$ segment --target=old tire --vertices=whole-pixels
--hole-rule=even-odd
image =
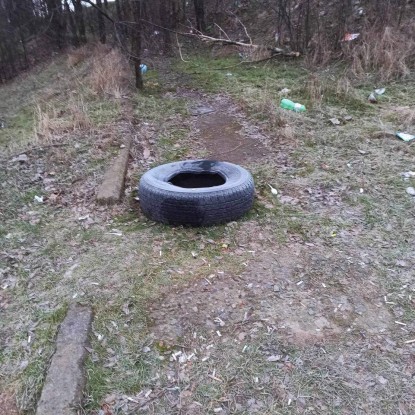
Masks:
[[[208,160],[189,160],[161,165],[146,172],[142,177],[139,184],[139,197],[141,209],[146,216],[155,221],[175,225],[206,226],[218,224],[236,220],[246,213],[252,206],[254,198],[254,182],[250,173],[243,168],[232,163]]]

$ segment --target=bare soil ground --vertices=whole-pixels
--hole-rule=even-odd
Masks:
[[[306,87],[308,75],[284,63],[257,68],[236,68],[231,75],[208,68],[221,62],[203,62],[203,73],[196,58],[189,65],[161,66],[148,73],[146,93],[110,99],[103,108],[95,95],[88,95],[86,79],[79,84],[90,119],[99,120],[88,127],[55,133],[48,142],[19,143],[10,144],[11,131],[7,132],[2,160],[1,289],[0,388],[22,413],[33,413],[53,347],[56,331],[70,302],[89,303],[94,309],[93,335],[87,369],[88,384],[81,413],[100,415],[125,414],[411,414],[415,412],[414,380],[415,368],[414,198],[405,192],[415,179],[401,173],[414,170],[414,146],[399,141],[389,134],[393,129],[413,127],[412,90],[408,82],[386,85],[388,93],[378,108],[367,105],[365,85],[344,95],[328,91],[323,101],[314,99]],[[172,228],[147,221],[140,212],[135,190],[140,175],[153,165],[184,158],[214,157],[238,163],[250,169],[255,177],[257,198],[253,210],[238,222],[204,229]],[[105,168],[128,135],[134,137],[124,203],[113,207],[96,206],[94,195]],[[275,104],[283,87],[291,88],[291,98],[305,100],[309,110],[303,114],[283,112]],[[191,115],[194,108],[210,108],[204,115]],[[328,118],[340,117],[341,126],[331,126]],[[24,162],[15,157],[26,153]]]

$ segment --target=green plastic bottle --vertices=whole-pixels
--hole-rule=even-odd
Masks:
[[[288,99],[282,99],[280,105],[281,108],[291,110],[297,112],[302,112],[306,111],[306,109],[304,105],[298,103],[294,103],[294,102]]]

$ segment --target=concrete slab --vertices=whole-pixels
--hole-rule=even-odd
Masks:
[[[124,187],[124,183],[125,175],[127,170],[129,155],[132,139],[130,138],[125,145],[125,146],[121,151],[117,158],[109,168],[105,174],[102,183],[97,192],[97,202],[103,204],[112,204],[117,203],[121,199]]]
[[[76,305],[72,305],[69,309],[67,314],[60,328],[56,342],[56,350],[53,356],[38,405],[36,415],[76,415],[76,411],[75,407],[80,405],[82,400],[82,392],[85,385],[85,380],[83,366],[87,353],[85,347],[88,346],[88,338],[93,316],[92,311],[89,307]]]

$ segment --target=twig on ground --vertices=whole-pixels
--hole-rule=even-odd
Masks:
[[[131,415],[135,414],[137,410],[142,408],[147,405],[151,402],[157,399],[162,396],[165,392],[166,391],[162,390],[160,391],[148,400],[138,406],[137,406],[130,411],[127,412],[127,415]]]

